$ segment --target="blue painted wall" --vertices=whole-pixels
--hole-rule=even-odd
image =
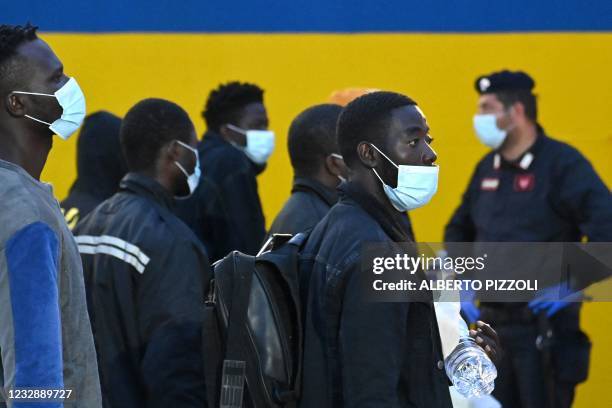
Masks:
[[[172,0],[20,0],[14,1],[4,0],[0,10],[0,22],[15,24],[29,21],[40,26],[43,31],[68,32],[348,32],[519,32],[544,31],[612,31],[612,0],[369,0]]]

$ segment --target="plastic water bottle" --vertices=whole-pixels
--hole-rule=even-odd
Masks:
[[[468,336],[460,337],[459,343],[450,355],[445,359],[445,369],[448,376],[454,385],[458,393],[467,398],[483,396],[491,393],[494,388],[494,381],[497,376],[497,372],[496,367],[480,346],[478,346],[474,339]]]

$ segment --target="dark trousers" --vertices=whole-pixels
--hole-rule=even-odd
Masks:
[[[504,352],[502,360],[497,364],[498,376],[496,380],[493,395],[505,408],[570,408],[573,402],[575,393],[575,388],[580,379],[569,381],[563,378],[559,378],[552,362],[556,358],[551,355],[551,365],[546,366],[541,352],[536,346],[536,341],[541,330],[535,318],[521,321],[511,321],[515,318],[520,317],[522,313],[510,312],[498,309],[482,307],[482,320],[490,323],[497,332]],[[579,305],[552,318],[551,323],[559,337],[578,330],[578,317]],[[563,355],[555,357],[561,361],[568,360],[570,352],[567,359]]]

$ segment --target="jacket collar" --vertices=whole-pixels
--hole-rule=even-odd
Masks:
[[[321,198],[329,207],[333,206],[338,200],[338,194],[336,190],[330,189],[315,179],[302,177],[295,177],[291,193],[299,191],[307,192],[311,192],[315,194]]]
[[[541,151],[543,145],[548,137],[545,135],[544,130],[540,125],[537,125],[537,136],[535,141],[531,147],[520,156],[517,160],[511,161],[507,161],[502,157],[500,153],[496,152],[493,157],[493,170],[499,170],[503,167],[515,167],[524,170],[528,170],[539,152]]]
[[[213,148],[222,146],[231,147],[230,143],[225,140],[221,135],[213,131],[209,130],[205,132],[199,145],[199,147],[204,148],[204,147],[209,148]]]
[[[386,234],[395,242],[412,242],[410,225],[405,213],[399,212],[395,210],[390,210],[382,205],[368,192],[359,184],[355,182],[348,181],[341,184],[339,189],[342,201],[347,197],[353,200],[367,212],[381,227]]]
[[[137,195],[143,196],[148,198],[168,209],[172,208],[174,204],[174,199],[170,194],[163,186],[153,179],[142,174],[129,172],[122,180],[120,184],[120,190],[124,190],[132,192]]]

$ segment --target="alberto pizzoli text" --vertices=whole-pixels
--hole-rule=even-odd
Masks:
[[[376,291],[464,291],[468,290],[477,291],[485,290],[498,291],[538,291],[538,284],[537,280],[507,280],[503,279],[489,280],[459,280],[451,279],[445,280],[441,279],[437,280],[424,280],[420,282],[416,282],[407,280],[402,280],[394,282],[388,282],[378,279],[373,281],[373,289]]]

